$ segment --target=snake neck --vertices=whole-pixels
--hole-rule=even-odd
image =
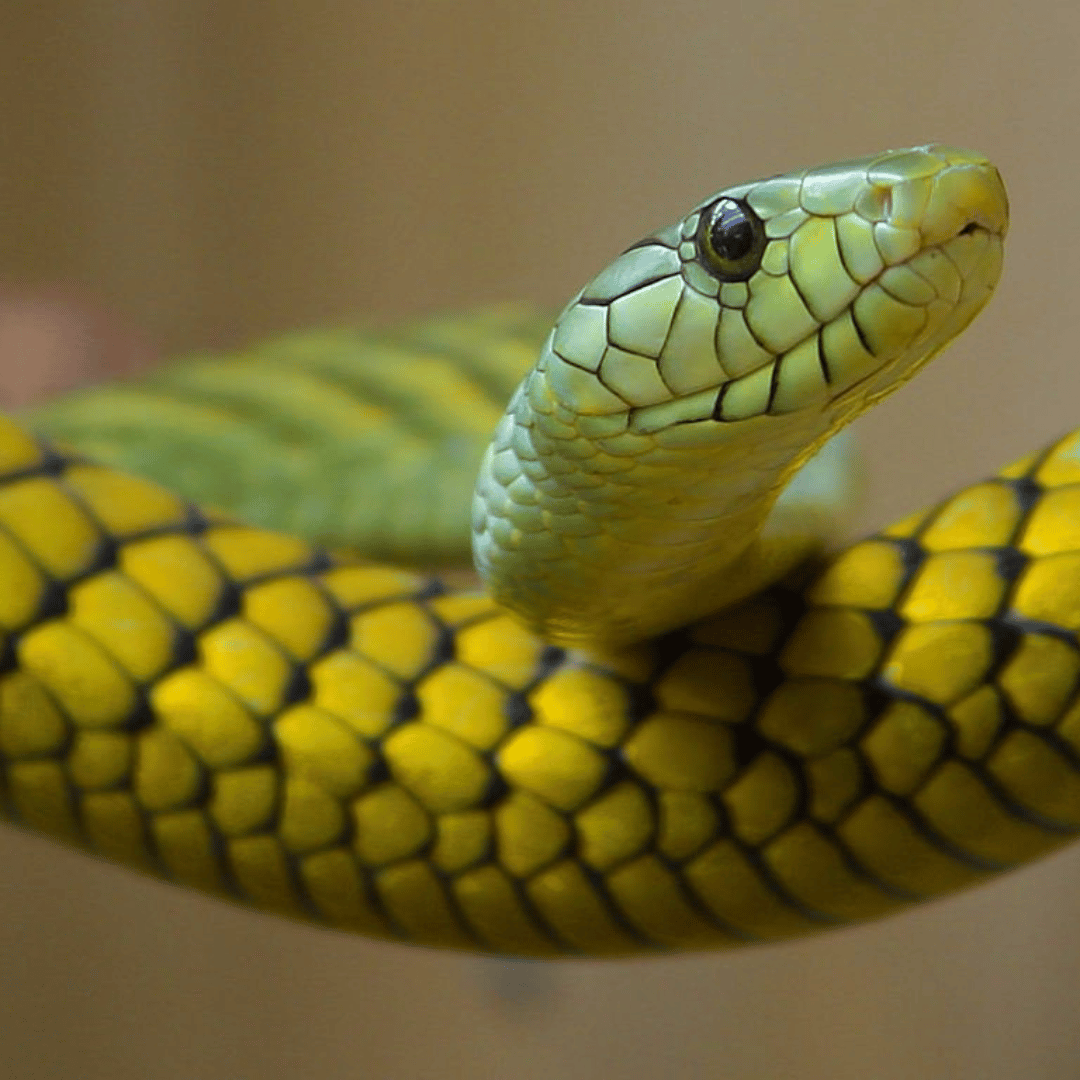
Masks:
[[[656,432],[624,430],[608,435],[609,417],[571,415],[544,378],[544,358],[514,396],[482,464],[476,497],[476,518],[490,522],[475,545],[476,560],[496,599],[512,609],[529,612],[531,626],[548,640],[577,647],[598,641],[616,645],[637,641],[691,621],[759,590],[820,546],[820,536],[788,521],[782,529],[764,530],[774,503],[796,471],[844,420],[845,409],[835,408],[808,414],[754,417],[725,435],[716,425],[678,424]]]

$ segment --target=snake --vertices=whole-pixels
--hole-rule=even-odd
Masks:
[[[0,425],[0,808],[8,821],[150,875],[277,915],[409,944],[528,957],[627,956],[771,942],[878,917],[985,880],[1069,843],[1080,823],[1080,430],[856,544],[829,551],[853,474],[841,428],[911,377],[987,304],[1000,275],[1009,208],[999,172],[983,155],[934,144],[779,175],[724,189],[617,256],[549,323],[529,310],[496,309],[396,328],[300,334],[236,356],[195,358],[130,383],[90,388]],[[481,586],[438,571],[470,534]]]

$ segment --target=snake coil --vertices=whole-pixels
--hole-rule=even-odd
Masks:
[[[798,524],[813,513],[800,495],[776,495],[835,427],[909,373],[975,315],[996,282],[1005,209],[996,172],[975,154],[930,147],[792,175],[720,193],[703,234],[699,211],[623,255],[566,309],[507,415],[482,473],[478,502],[512,512],[505,525],[482,520],[481,568],[524,550],[525,566],[494,586],[520,619],[487,595],[451,589],[429,575],[332,556],[316,544],[203,510],[163,487],[0,424],[0,793],[10,820],[168,880],[288,916],[413,943],[523,955],[612,955],[774,940],[879,915],[980,880],[1067,843],[1080,823],[1080,431],[778,585],[762,583],[821,544]],[[310,368],[270,366],[249,382],[279,431],[295,432],[308,404],[342,391],[345,368],[310,357]],[[729,606],[689,625],[655,589],[684,573],[718,518],[742,531],[691,598],[693,614],[727,591]],[[761,264],[745,281],[716,282],[699,258],[700,236],[735,262],[755,252],[756,233],[714,236],[743,199],[764,224]],[[693,497],[653,514],[639,475],[669,483],[723,429],[716,458],[739,471],[713,482],[713,464],[694,473]],[[613,604],[578,603],[581,577],[606,572],[616,548],[639,558],[604,591]],[[608,522],[644,506],[645,533],[590,531],[594,509]],[[552,550],[583,559],[572,584]],[[492,328],[483,319],[471,363],[490,346]],[[935,183],[946,193],[943,225],[933,214]],[[591,475],[624,478],[598,497]],[[756,441],[766,428],[782,436],[776,453]],[[801,261],[823,235],[834,238],[810,265]],[[841,263],[847,276],[837,295],[826,280]],[[762,535],[780,554],[748,556]],[[235,370],[222,368],[216,409]],[[554,628],[555,644],[521,622]],[[86,444],[107,459],[101,432]],[[852,219],[869,221],[869,248]],[[660,538],[675,520],[679,544]]]

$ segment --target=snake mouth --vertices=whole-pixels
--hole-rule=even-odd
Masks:
[[[627,430],[640,435],[653,435],[667,428],[696,426],[706,432],[760,417],[773,417],[826,409],[847,414],[909,378],[972,320],[991,295],[999,277],[1004,223],[969,214],[942,242],[921,247],[910,257],[879,269],[839,314],[814,328],[791,347],[738,379],[729,379],[668,401],[629,409]],[[737,316],[739,312],[722,312],[720,318]]]
[[[853,390],[879,378],[901,381],[939,348],[941,336],[958,333],[984,304],[1000,272],[1000,247],[1008,222],[1007,199],[997,170],[979,154],[933,145],[776,177],[729,189],[705,201],[678,223],[631,247],[579,293],[559,318],[539,365],[567,415],[589,416],[597,437],[621,431],[642,436],[658,435],[666,428],[701,428],[687,440],[702,441],[713,430],[760,417],[822,412],[843,398],[845,411]]]
[[[1008,224],[1008,200],[998,172],[989,162],[963,151],[932,147],[919,154],[939,169],[922,176],[930,167],[920,163],[913,177],[868,185],[855,200],[856,223],[849,214],[813,218],[793,233],[786,251],[793,300],[811,316],[803,337],[742,377],[722,384],[716,391],[710,419],[727,422],[825,409],[847,416],[905,381],[970,323],[991,296],[1000,276],[1002,247]],[[846,286],[833,291],[833,309],[820,282],[820,266],[831,266]],[[756,281],[750,281],[750,300],[741,312],[758,345],[774,344],[755,331],[751,313]],[[799,245],[801,231],[809,229],[817,246]]]

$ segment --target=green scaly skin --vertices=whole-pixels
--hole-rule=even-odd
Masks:
[[[483,451],[512,391],[534,361],[551,318],[513,305],[417,323],[378,333],[353,329],[297,333],[228,355],[190,358],[131,381],[86,388],[36,407],[27,418],[34,428],[106,464],[153,479],[195,501],[220,508],[256,525],[292,532],[331,546],[362,551],[366,556],[413,564],[467,564],[469,560],[469,500]]]

